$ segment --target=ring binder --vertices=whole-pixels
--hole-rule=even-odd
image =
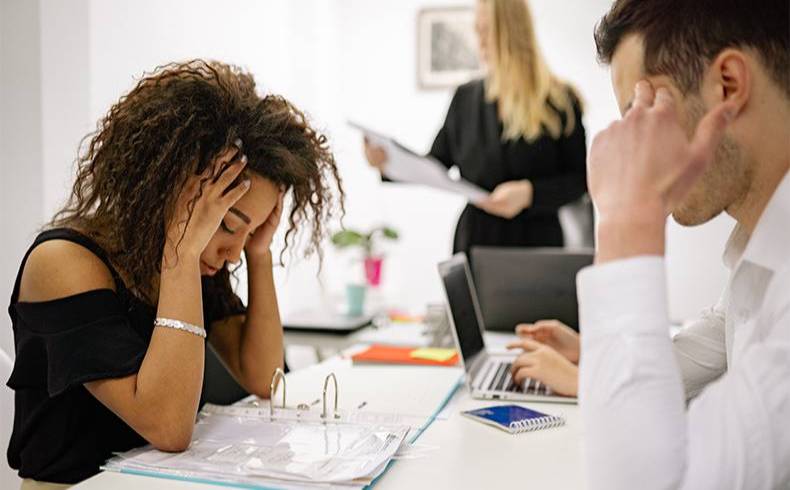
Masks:
[[[339,410],[339,383],[334,372],[327,375],[323,383],[323,411],[310,413],[310,404],[298,403],[295,408],[287,405],[285,372],[278,367],[271,378],[269,410],[252,400],[246,405],[223,406],[206,404],[201,410],[190,448],[175,457],[149,447],[134,449],[118,455],[107,463],[103,469],[185,479],[226,485],[230,482],[242,484],[247,488],[268,488],[297,485],[301,488],[340,488],[359,489],[373,482],[386,468],[409,434],[412,427],[393,416],[373,416],[355,417],[353,412],[341,414]],[[330,417],[327,403],[331,381],[334,388],[333,412]],[[282,383],[282,405],[275,402],[276,390]]]
[[[323,410],[321,416],[322,419],[326,419],[327,412],[326,409],[326,398],[328,385],[330,378],[334,381],[334,396],[335,394],[334,402],[333,415],[335,419],[339,419],[341,417],[338,413],[338,385],[336,377],[333,372],[326,376],[324,381],[323,394]]]
[[[359,489],[376,481],[403,444],[413,442],[437,416],[459,384],[457,374],[440,379],[442,388],[452,381],[452,391],[446,394],[440,406],[429,415],[392,412],[376,412],[374,400],[366,411],[354,410],[368,404],[353,396],[362,396],[350,390],[344,391],[346,410],[340,410],[338,373],[345,377],[344,365],[324,376],[321,397],[308,388],[321,379],[310,373],[292,378],[290,393],[292,400],[288,405],[287,375],[279,369],[272,374],[270,400],[261,400],[252,395],[229,406],[206,404],[200,410],[190,446],[185,452],[176,455],[161,452],[150,446],[134,449],[117,455],[105,464],[101,469],[207,483],[255,488],[291,487],[323,489],[338,488]],[[282,381],[283,394],[276,393]],[[310,385],[302,386],[300,381],[307,381]],[[293,379],[297,380],[296,390]]]
[[[327,396],[330,380],[332,381],[334,388],[333,419],[338,420],[342,418],[338,410],[339,398],[339,386],[335,373],[331,372],[324,379],[322,395],[322,412],[319,417],[325,421],[327,418]],[[275,404],[274,399],[275,393],[280,381],[282,381],[282,403],[280,408],[287,411],[286,398],[286,377],[283,369],[277,368],[274,373],[271,381],[270,388],[269,420],[274,420],[275,416]],[[296,417],[299,418],[302,411],[309,411],[310,405],[303,403],[299,403],[296,407]],[[253,402],[254,406],[258,406],[257,402]]]
[[[285,373],[281,368],[277,368],[274,373],[272,379],[270,386],[270,420],[274,420],[274,398],[275,390],[278,385],[279,380],[282,380],[283,385],[282,400],[282,408],[285,409],[286,407],[286,384]]]

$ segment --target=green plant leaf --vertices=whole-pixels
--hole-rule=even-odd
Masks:
[[[364,236],[355,230],[342,230],[332,235],[331,240],[334,245],[339,248],[345,248],[351,246],[364,246],[366,241]]]
[[[385,227],[381,230],[385,238],[392,240],[396,240],[400,237],[399,236],[398,232],[394,229],[389,227]]]

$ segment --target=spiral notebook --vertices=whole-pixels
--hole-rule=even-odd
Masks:
[[[561,426],[565,423],[565,419],[559,416],[555,416],[547,414],[516,405],[500,405],[487,407],[479,409],[461,412],[461,414],[479,422],[496,427],[509,433],[514,434]]]

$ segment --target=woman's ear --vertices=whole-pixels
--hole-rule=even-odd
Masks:
[[[742,50],[731,48],[727,48],[717,55],[709,66],[703,81],[702,92],[703,97],[712,106],[725,101],[731,102],[736,111],[735,115],[739,114],[747,103],[751,95],[753,79],[752,78],[752,62]]]

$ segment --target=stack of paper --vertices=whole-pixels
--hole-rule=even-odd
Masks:
[[[286,418],[270,420],[267,416],[239,416],[240,411],[229,412],[220,407],[208,406],[201,413],[191,447],[183,453],[165,453],[149,447],[137,449],[119,455],[108,462],[104,469],[131,473],[173,477],[193,481],[239,483],[256,486],[295,489],[321,488],[356,489],[368,485],[381,473],[404,442],[409,429],[406,425],[365,424],[331,420],[326,422],[312,418],[301,420]]]

